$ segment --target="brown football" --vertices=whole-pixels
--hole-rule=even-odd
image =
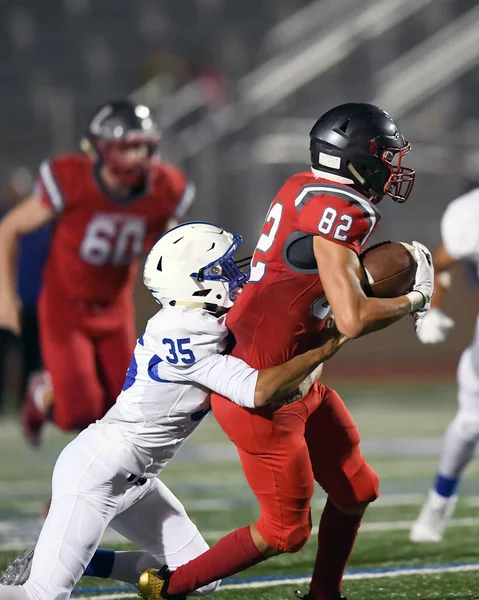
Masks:
[[[414,249],[411,245],[401,242],[383,242],[369,248],[360,255],[360,260],[365,272],[365,280],[363,286],[367,295],[382,298],[390,298],[404,295],[412,290],[415,280],[417,265],[414,255]]]

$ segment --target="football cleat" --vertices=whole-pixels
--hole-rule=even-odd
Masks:
[[[436,543],[442,540],[446,526],[454,511],[458,497],[454,496],[447,498],[442,497],[434,490],[430,490],[428,497],[422,509],[418,518],[413,525],[410,532],[410,540],[417,543]]]
[[[11,586],[19,586],[24,584],[30,576],[31,568],[35,546],[33,546],[27,550],[24,554],[18,556],[10,563],[8,565],[1,575],[0,580],[0,584]]]
[[[167,593],[167,587],[171,573],[165,564],[160,570],[150,568],[142,571],[137,585],[139,592],[139,596],[145,600],[184,600],[187,596],[175,595],[171,595]]]

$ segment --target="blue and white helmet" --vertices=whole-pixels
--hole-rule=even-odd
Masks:
[[[236,262],[233,257],[241,245],[243,240],[239,234],[229,232],[212,224],[201,222],[188,222],[180,225],[163,234],[155,244],[148,255],[144,267],[144,282],[156,301],[163,306],[178,304],[207,304],[227,308],[231,307],[239,293],[243,284],[247,282],[249,275],[249,260]]]

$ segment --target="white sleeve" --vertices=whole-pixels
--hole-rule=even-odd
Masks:
[[[190,383],[197,384],[224,396],[241,406],[254,408],[254,395],[258,372],[240,359],[222,354],[227,346],[228,331],[224,323],[205,311],[178,307],[163,309],[149,321],[144,338],[144,343],[162,361],[158,367],[162,378],[175,383]]]
[[[473,191],[459,198],[451,203],[446,210],[441,221],[441,233],[444,246],[449,255],[456,260],[473,258],[479,253],[479,227],[474,226],[477,216],[477,210],[476,206],[479,206],[479,190],[473,190]]]
[[[228,355],[212,354],[187,367],[175,368],[170,365],[163,365],[161,371],[170,381],[196,383],[229,399],[236,404],[248,408],[255,408],[254,398],[256,385],[259,373],[240,359]]]

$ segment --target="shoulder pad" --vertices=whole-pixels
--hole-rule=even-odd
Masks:
[[[228,330],[225,325],[207,311],[200,309],[181,307],[173,307],[160,310],[148,323],[144,339],[147,346],[164,360],[171,355],[172,345],[181,356],[181,348],[190,349],[194,355],[195,361],[212,354],[222,353],[226,349]]]

